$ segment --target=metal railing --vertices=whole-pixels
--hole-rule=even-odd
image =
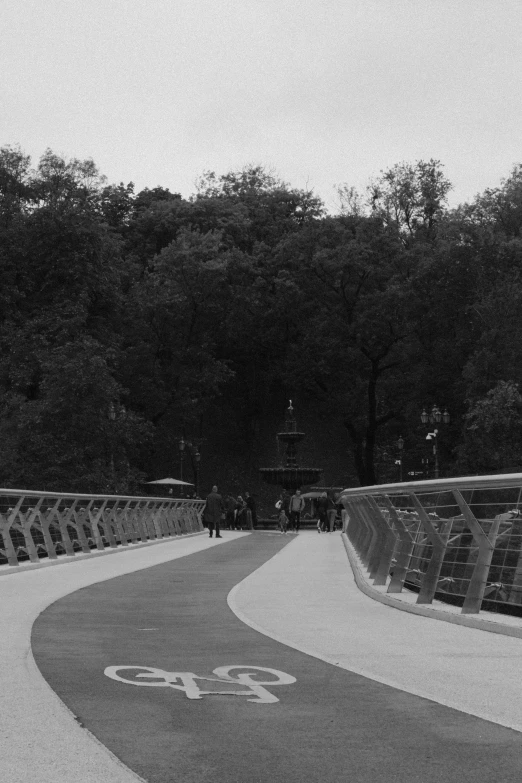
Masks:
[[[18,566],[22,561],[39,562],[43,557],[54,561],[61,555],[69,556],[109,548],[125,547],[134,543],[174,537],[203,530],[201,515],[206,501],[126,496],[73,494],[9,489],[0,489],[0,565]]]
[[[462,613],[475,614],[482,610],[522,615],[522,473],[489,476],[456,478],[363,487],[342,491],[340,500],[348,515],[347,535],[375,585],[387,585],[387,593],[399,593],[406,587],[418,593],[417,604],[429,604],[436,598],[462,607]]]

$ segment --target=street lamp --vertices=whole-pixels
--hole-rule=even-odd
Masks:
[[[429,423],[433,425],[442,423],[449,424],[451,419],[450,415],[446,407],[442,414],[437,405],[433,405],[432,411],[428,414],[425,407],[423,410],[421,416],[421,422],[425,425]],[[426,436],[426,440],[433,441],[432,449],[434,457],[435,466],[434,467],[434,478],[439,479],[438,440],[438,429],[434,428],[432,432],[428,432]]]
[[[115,486],[116,482],[115,477],[114,446],[114,424],[116,420],[116,409],[112,400],[109,405],[108,414],[108,418],[110,422],[110,464],[112,487],[112,492],[115,492]]]
[[[180,456],[180,480],[183,481],[183,468],[184,452],[186,443],[184,439],[183,434],[180,439],[178,444]],[[180,492],[183,493],[183,485],[180,485]]]
[[[199,497],[199,469],[200,465],[201,455],[197,446],[196,445],[194,454],[195,468],[195,492],[196,498]]]
[[[403,459],[404,439],[400,435],[397,442],[397,446],[399,450],[399,479],[401,483],[403,480]]]

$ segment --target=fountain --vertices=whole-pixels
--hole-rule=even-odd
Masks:
[[[297,463],[297,444],[305,437],[305,433],[298,431],[291,400],[290,399],[285,422],[285,431],[277,433],[277,440],[286,444],[286,465],[274,468],[260,468],[259,472],[266,483],[280,486],[293,494],[300,487],[316,483],[322,473],[322,469],[315,468],[299,467]]]

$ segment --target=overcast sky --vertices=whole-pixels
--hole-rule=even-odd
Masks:
[[[196,179],[205,169],[222,173],[256,162],[271,168],[297,188],[311,187],[335,210],[335,183],[347,183],[362,190],[373,176],[399,162],[439,158],[455,188],[449,201],[453,206],[500,182],[522,158],[522,0],[0,0],[0,145],[17,144],[36,161],[47,147],[67,157],[93,158],[110,182],[134,181],[137,189],[161,185],[189,197]]]

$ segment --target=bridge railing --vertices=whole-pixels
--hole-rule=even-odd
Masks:
[[[0,489],[0,565],[18,566],[22,561],[38,562],[43,558],[55,560],[62,555],[70,556],[108,548],[125,547],[135,543],[175,537],[203,530],[201,517],[205,501],[151,497],[73,494],[10,489]]]
[[[406,587],[418,593],[417,604],[429,604],[436,598],[462,607],[462,613],[471,614],[484,610],[522,615],[522,473],[490,476],[456,478],[363,487],[345,490],[339,499],[348,515],[347,535],[375,585],[386,585],[388,593],[399,593]]]

